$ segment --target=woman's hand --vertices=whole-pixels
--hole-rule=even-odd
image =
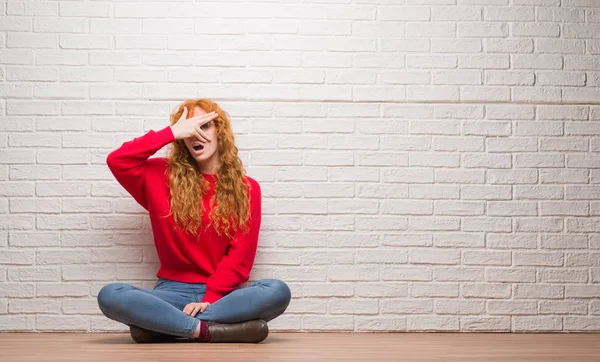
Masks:
[[[209,302],[205,302],[203,303],[190,303],[185,306],[183,310],[184,313],[190,316],[195,316],[200,310],[201,314],[210,304]]]
[[[202,125],[209,122],[218,116],[218,113],[213,111],[209,113],[196,116],[190,118],[186,118],[188,113],[187,107],[184,107],[183,113],[179,119],[171,128],[176,140],[194,136],[201,141],[210,141],[211,139],[201,128]]]

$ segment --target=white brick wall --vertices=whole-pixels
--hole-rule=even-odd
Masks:
[[[549,331],[553,332],[600,331],[600,75],[600,2],[593,0],[385,0],[274,2],[145,1],[141,3],[40,1],[0,1],[0,301],[0,331],[125,331],[125,327],[102,316],[95,299],[100,288],[110,281],[122,281],[152,288],[158,264],[147,215],[113,178],[105,164],[105,155],[127,140],[166,125],[169,112],[184,98],[213,97],[232,115],[238,147],[248,173],[263,185],[263,220],[259,250],[251,280],[272,277],[287,281],[294,296],[287,312],[269,324],[273,331]]]

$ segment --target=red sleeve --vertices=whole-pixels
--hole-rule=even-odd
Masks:
[[[208,302],[212,304],[248,280],[255,259],[261,222],[261,190],[259,184],[251,181],[250,200],[250,208],[251,212],[250,225],[248,232],[244,235],[240,230],[233,238],[230,243],[226,254],[219,263],[214,273],[209,278],[206,283],[206,292],[201,302]]]
[[[168,126],[158,131],[150,130],[145,134],[130,141],[125,142],[117,149],[111,152],[107,157],[106,162],[110,170],[117,180],[133,197],[137,202],[147,210],[148,208],[145,193],[145,184],[147,163],[147,159],[167,144],[175,140],[171,127]]]

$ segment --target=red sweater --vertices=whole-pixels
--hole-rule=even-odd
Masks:
[[[258,182],[246,175],[246,184],[250,186],[250,209],[251,215],[249,232],[244,234],[240,231],[231,239],[217,234],[212,226],[205,231],[203,226],[198,237],[176,230],[173,216],[161,217],[168,214],[170,209],[169,198],[168,165],[164,157],[149,158],[164,146],[175,140],[172,129],[168,126],[158,131],[151,130],[142,136],[126,142],[108,155],[106,161],[109,168],[117,180],[149,214],[157,252],[161,266],[156,276],[176,281],[192,283],[206,283],[206,291],[202,302],[215,302],[248,280],[255,258],[261,221],[261,190]],[[202,198],[205,209],[202,225],[207,225],[209,221],[207,214],[210,207],[210,199],[214,194],[217,174],[202,174],[211,184],[210,192]]]

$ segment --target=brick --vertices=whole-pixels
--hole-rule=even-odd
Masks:
[[[562,318],[556,317],[534,316],[521,316],[513,318],[513,327],[515,331],[558,331],[562,330]]]
[[[492,332],[510,332],[510,317],[461,317],[461,325],[463,331]]]

